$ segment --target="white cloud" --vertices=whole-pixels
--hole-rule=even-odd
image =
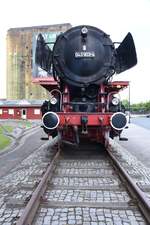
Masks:
[[[18,27],[53,24],[70,22],[73,26],[83,24],[93,25],[98,27],[107,33],[110,34],[113,41],[121,41],[129,31],[133,34],[137,50],[138,60],[138,65],[133,69],[120,75],[118,78],[129,80],[131,80],[133,96],[131,96],[132,101],[139,101],[150,100],[150,95],[148,90],[150,81],[149,69],[150,35],[150,0],[116,0],[112,1],[108,0],[92,0],[94,1],[80,0],[73,1],[69,0],[56,1],[50,0],[29,0],[23,1],[17,0],[10,1],[6,0],[1,2],[0,19],[0,66],[1,70],[0,77],[0,98],[5,96],[5,79],[6,75],[5,68],[5,38],[7,29],[14,27]]]

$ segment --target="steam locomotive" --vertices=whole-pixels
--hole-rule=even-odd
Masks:
[[[53,77],[53,81],[48,85],[49,95],[49,99],[45,101],[41,107],[43,128],[45,132],[55,138],[60,133],[62,141],[73,144],[78,145],[83,142],[89,140],[100,143],[105,144],[108,136],[113,137],[120,135],[121,131],[126,127],[127,121],[125,113],[124,114],[125,109],[120,100],[118,93],[123,89],[128,87],[129,82],[125,81],[111,81],[112,76],[116,73],[118,74],[132,67],[137,64],[137,57],[134,42],[131,33],[128,33],[122,42],[116,47],[116,42],[113,43],[109,36],[101,30],[95,27],[86,25],[74,27],[59,35],[55,42],[52,50],[46,42],[41,34],[39,34],[37,39],[35,59],[36,64],[49,73],[52,71]]]

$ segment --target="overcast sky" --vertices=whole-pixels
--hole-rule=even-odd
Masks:
[[[112,41],[122,41],[126,34],[130,31],[133,35],[136,47],[138,59],[138,65],[132,69],[119,75],[115,75],[115,79],[131,81],[131,102],[150,101],[150,71],[149,67],[150,63],[150,0],[95,0],[91,1],[85,0],[45,0],[14,0],[12,1],[6,0],[1,1],[0,20],[0,98],[6,97],[6,90],[5,86],[6,78],[6,46],[5,42],[7,30],[14,27],[20,27],[42,25],[46,25],[62,23],[70,23],[74,26],[83,24],[96,26],[108,34],[110,34]],[[125,98],[128,96],[126,91],[123,96]]]

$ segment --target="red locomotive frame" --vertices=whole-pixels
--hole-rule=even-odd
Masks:
[[[98,107],[97,112],[73,112],[70,105],[70,97],[68,88],[67,84],[64,88],[62,98],[62,102],[63,108],[61,112],[57,112],[59,119],[59,124],[57,128],[61,134],[62,140],[67,141],[71,143],[76,143],[78,138],[81,140],[89,140],[98,142],[106,145],[106,136],[109,136],[109,133],[112,128],[110,122],[111,118],[114,113],[109,111],[109,103],[113,95],[118,93],[123,89],[128,87],[129,83],[128,81],[113,81],[115,82],[110,82],[106,85],[100,83],[100,94],[98,97],[98,101],[102,103]],[[44,79],[34,79],[32,83],[38,84],[45,88],[49,91],[51,91],[55,89],[59,89],[58,84],[52,77]],[[82,118],[86,118],[86,124],[82,124]],[[86,128],[82,126],[86,126]]]

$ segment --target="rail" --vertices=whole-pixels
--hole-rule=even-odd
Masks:
[[[134,199],[141,210],[143,214],[150,225],[150,200],[146,197],[144,193],[133,180],[130,176],[121,165],[111,152],[112,146],[109,144],[107,150],[108,153],[110,157],[113,162],[113,165],[119,170],[119,174],[122,180],[126,182],[126,186],[128,190],[132,197],[133,195],[134,197]],[[109,139],[108,142],[109,143]]]
[[[48,181],[52,179],[53,173],[54,168],[55,170],[55,163],[58,159],[60,155],[60,149],[59,149],[47,169],[39,184],[33,193],[31,198],[27,204],[23,212],[23,213],[17,222],[16,225],[31,225],[34,219],[38,209],[42,201],[45,192],[48,186]],[[148,224],[150,224],[150,202],[148,199],[138,186],[132,179],[130,176],[121,165],[119,161],[117,159],[112,153],[112,147],[108,139],[109,144],[106,150],[107,150],[108,153],[112,162],[113,162],[113,167],[115,167],[119,175],[122,182],[123,183],[125,183],[125,187],[126,185],[128,191],[132,197],[133,204],[135,204],[141,211],[145,219],[147,220]],[[99,203],[93,203],[95,207],[99,207]],[[72,202],[68,204],[71,205],[75,206],[77,204],[73,202]],[[54,206],[60,205],[59,204],[53,202]],[[77,187],[81,189],[85,187]],[[107,204],[104,203],[105,207]],[[67,206],[68,202],[67,204],[66,202],[66,208]],[[55,139],[54,144],[56,141]],[[110,205],[112,205],[111,202]]]
[[[47,187],[48,183],[48,182],[51,178],[52,177],[52,173],[55,163],[58,158],[60,154],[60,148],[55,155],[49,166],[48,166],[46,171],[40,182],[35,190],[32,194],[32,196],[28,203],[27,204],[22,215],[17,222],[16,225],[31,225],[38,208],[42,199],[44,193]],[[56,140],[55,141],[56,143]]]

